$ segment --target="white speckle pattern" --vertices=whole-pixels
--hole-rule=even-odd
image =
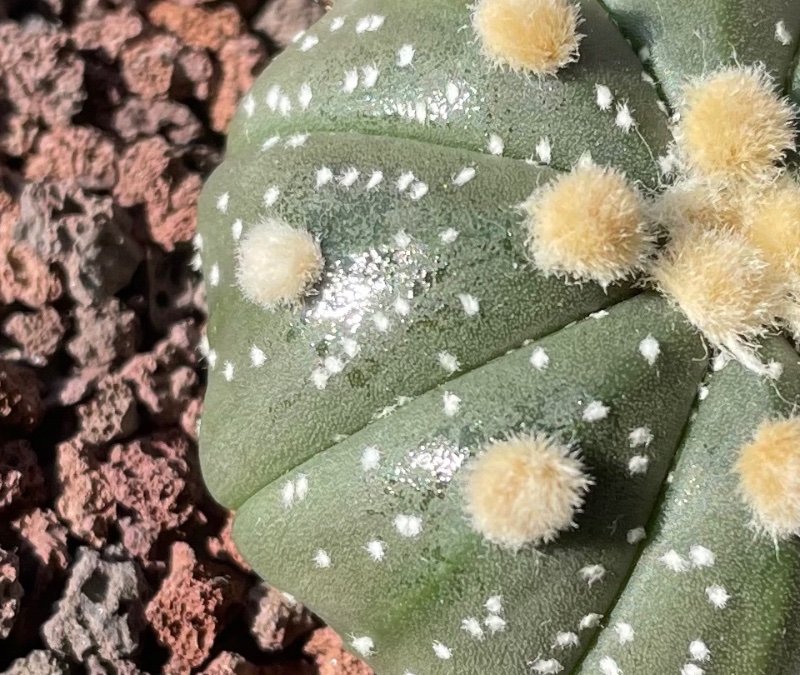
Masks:
[[[207,361],[210,369],[213,370],[215,369],[217,360],[217,352],[213,349],[209,349],[207,357]]]
[[[629,530],[626,535],[626,539],[629,544],[634,545],[638,543],[646,538],[646,533],[645,528],[640,526]]]
[[[639,344],[639,352],[649,365],[653,366],[655,363],[660,353],[660,345],[657,339],[652,336],[649,333]]]
[[[691,545],[689,553],[689,557],[692,563],[693,567],[700,568],[709,568],[715,566],[715,554],[709,549],[701,545]]]
[[[484,619],[484,624],[489,630],[493,634],[500,632],[505,630],[507,623],[504,619],[496,614],[491,614]]]
[[[766,375],[771,379],[776,380],[780,379],[784,369],[783,364],[774,360],[768,362],[766,369]]]
[[[323,368],[317,368],[312,372],[311,376],[311,380],[314,385],[317,389],[322,390],[326,388],[327,382],[329,378],[328,372]]]
[[[459,232],[453,228],[449,228],[439,233],[440,239],[444,244],[449,244],[455,242],[459,235]]]
[[[476,169],[473,167],[465,167],[457,174],[453,180],[453,184],[460,187],[470,181],[475,177],[476,173]]]
[[[579,630],[594,628],[598,626],[601,619],[602,619],[602,615],[597,613],[589,613],[583,617],[580,621],[579,626]]]
[[[405,44],[398,50],[397,57],[397,65],[400,67],[406,67],[411,64],[415,54],[415,50],[413,46],[409,44]]]
[[[244,98],[242,107],[247,117],[250,118],[253,116],[256,107],[256,103],[252,95],[249,94]]]
[[[229,193],[226,192],[220,195],[219,195],[216,201],[216,208],[222,213],[226,213],[228,209],[230,197]]]
[[[328,184],[333,180],[333,173],[330,168],[324,166],[317,170],[316,175],[316,188],[319,188]]]
[[[255,367],[260,367],[264,365],[266,358],[264,351],[255,345],[252,345],[250,352],[250,356],[251,364]]]
[[[329,374],[337,374],[341,372],[344,368],[344,362],[340,358],[333,356],[327,356],[324,360],[324,366]]]
[[[301,52],[306,52],[310,50],[314,47],[319,43],[319,37],[312,35],[308,35],[303,39],[301,44],[299,48]]]
[[[701,667],[695,664],[691,663],[687,663],[682,667],[681,671],[681,675],[705,675],[705,670]]]
[[[563,632],[558,632],[555,637],[553,647],[554,648],[564,649],[576,647],[579,645],[579,637],[575,632],[569,631],[565,631]]]
[[[201,233],[196,233],[192,240],[192,245],[195,251],[201,252],[203,250],[204,242],[203,238]]]
[[[280,195],[280,190],[276,186],[272,186],[266,190],[263,196],[263,200],[266,207],[270,207],[274,205],[277,201]]]
[[[215,287],[219,285],[220,277],[220,271],[218,263],[214,263],[211,267],[208,276],[208,282],[210,286]]]
[[[405,317],[410,313],[411,308],[409,302],[404,298],[397,298],[394,303],[394,311],[399,315]]]
[[[373,639],[367,636],[363,636],[359,637],[351,636],[351,645],[356,652],[363,656],[371,656],[374,652],[374,643]]]
[[[239,240],[241,236],[243,228],[243,224],[241,219],[236,219],[231,226],[231,230],[232,236],[235,241]]]
[[[317,568],[329,568],[331,565],[331,558],[329,554],[323,549],[319,549],[315,554],[312,560]]]
[[[368,446],[363,450],[361,458],[361,463],[363,471],[366,472],[372,471],[378,468],[380,464],[381,453],[376,446]]]
[[[460,627],[472,637],[480,640],[484,638],[484,632],[478,620],[474,617],[469,617],[462,620]]]
[[[351,338],[344,338],[342,341],[342,346],[345,352],[348,357],[353,358],[360,352],[360,346],[357,341]]]
[[[478,314],[480,310],[480,305],[478,299],[469,294],[459,294],[459,298],[465,313],[469,316],[474,316]]]
[[[298,102],[302,110],[306,110],[310,105],[313,96],[311,88],[308,83],[303,83],[299,89],[298,98]]]
[[[427,184],[421,181],[416,181],[411,187],[409,194],[410,198],[415,201],[420,199],[425,196],[429,192],[429,188]]]
[[[334,32],[340,30],[344,26],[345,22],[345,17],[339,16],[332,20],[329,28],[330,32]]]
[[[451,417],[455,416],[459,411],[461,400],[457,395],[450,392],[445,392],[443,395],[443,409],[446,416]]]
[[[358,71],[355,69],[346,72],[344,81],[342,86],[342,90],[346,93],[352,93],[357,88],[359,80]]]
[[[692,660],[704,662],[710,658],[710,651],[706,644],[701,639],[695,639],[689,645],[689,653]]]
[[[629,107],[627,102],[617,103],[615,122],[616,126],[626,133],[630,132],[636,125],[631,109]]]
[[[681,573],[688,571],[690,568],[690,562],[673,549],[671,549],[661,556],[659,560],[668,570]]]
[[[435,641],[432,646],[435,654],[439,659],[446,660],[450,659],[452,656],[452,650],[448,647],[439,641]]]
[[[635,455],[628,461],[628,470],[631,475],[644,474],[648,469],[650,459],[643,455]]]
[[[592,565],[589,565],[584,567],[579,570],[580,575],[587,583],[590,586],[602,580],[606,574],[606,570],[604,566],[599,564]]]
[[[275,146],[280,140],[280,136],[276,135],[271,137],[270,137],[263,142],[261,148],[262,151],[266,151]]]
[[[379,185],[383,180],[383,172],[379,170],[375,170],[371,175],[366,187],[367,191],[373,189]]]
[[[394,236],[394,241],[397,248],[402,249],[406,248],[410,245],[412,240],[410,236],[403,230],[399,230]]]
[[[588,404],[583,411],[582,416],[583,421],[591,423],[605,419],[611,409],[600,401],[595,400]]]
[[[540,163],[547,165],[549,165],[551,161],[551,145],[549,139],[543,136],[538,142],[535,148],[536,153]]]
[[[377,312],[372,318],[374,324],[379,332],[384,333],[388,331],[390,327],[390,322],[388,318],[381,312]]]
[[[438,361],[441,367],[449,373],[451,374],[457,371],[460,367],[458,359],[451,353],[444,351],[438,354]]]
[[[291,113],[292,105],[290,98],[285,95],[281,95],[279,101],[278,106],[278,110],[282,116],[287,116]]]
[[[225,361],[223,368],[223,375],[225,380],[229,382],[233,380],[234,374],[234,364],[230,361]]]
[[[610,110],[614,99],[612,92],[608,86],[600,84],[595,84],[596,99],[596,103],[599,108],[604,111]]]
[[[789,46],[792,42],[792,37],[783,20],[779,20],[775,25],[775,29],[774,36],[775,40],[784,46]]]
[[[369,89],[376,85],[380,72],[374,65],[369,65],[362,67],[363,78],[362,83],[364,88]]]
[[[624,645],[633,641],[635,634],[633,627],[629,623],[623,622],[617,622],[614,627],[614,630],[617,635],[617,638],[620,645]]]
[[[490,154],[497,155],[502,155],[504,150],[504,141],[499,135],[495,134],[490,134],[488,142],[488,150]]]
[[[309,136],[308,134],[295,134],[288,138],[285,144],[287,148],[297,148],[303,146],[307,140]]]
[[[648,447],[653,439],[653,435],[648,426],[644,426],[633,429],[628,436],[630,446],[631,448],[642,447],[640,446]]]
[[[591,313],[589,316],[594,319],[600,319],[604,318],[610,314],[607,310],[599,310],[599,311]]]
[[[309,487],[308,478],[306,474],[299,474],[295,482],[295,496],[298,501],[304,500],[307,496]]]
[[[274,112],[278,110],[279,103],[281,95],[281,90],[279,85],[275,84],[268,89],[266,94],[265,101],[269,109]]]
[[[560,673],[563,669],[562,664],[557,660],[553,658],[549,659],[545,659],[539,658],[530,664],[532,671],[542,675],[550,675]]]
[[[339,180],[339,184],[344,187],[348,188],[353,186],[359,177],[360,173],[355,167],[350,167],[340,176]]]
[[[377,540],[371,540],[365,547],[373,561],[379,562],[383,560],[385,555],[385,547],[384,542]]]
[[[536,369],[541,371],[547,368],[550,362],[550,357],[542,347],[538,347],[533,350],[530,359],[530,364]]]
[[[501,595],[493,595],[488,598],[484,605],[485,609],[492,614],[499,614],[503,612],[503,599]]]
[[[394,521],[395,527],[400,535],[410,538],[418,537],[422,530],[422,519],[418,516],[400,514],[395,517]]]
[[[361,34],[365,32],[373,32],[379,30],[382,26],[385,20],[385,17],[380,15],[368,15],[363,17],[357,22],[355,30],[357,34]]]
[[[622,672],[617,663],[614,659],[608,656],[605,656],[600,659],[599,666],[600,673],[603,675],[622,675]]]
[[[281,498],[282,504],[284,508],[288,508],[292,506],[294,502],[295,488],[293,481],[289,480],[284,484],[281,493]]]
[[[396,182],[397,189],[401,192],[403,192],[414,182],[415,178],[414,173],[409,171],[401,174],[398,178]]]

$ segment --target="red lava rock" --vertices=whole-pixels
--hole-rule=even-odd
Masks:
[[[315,630],[304,647],[303,652],[314,658],[317,669],[318,675],[372,675],[372,671],[368,666],[352,655],[344,650],[342,640],[331,628],[326,627]]]
[[[312,616],[293,599],[289,599],[276,589],[261,583],[249,589],[247,600],[247,613],[250,624],[250,631],[261,650],[271,652],[281,650],[295,641],[298,637],[310,633],[317,625]]]
[[[171,212],[162,222],[150,223],[150,234],[153,241],[159,244],[167,251],[172,251],[177,243],[184,243],[190,241],[196,231],[197,203],[203,180],[198,174],[188,174],[183,180],[174,187],[170,197]]]
[[[37,366],[44,366],[50,357],[56,352],[64,335],[66,328],[58,312],[51,306],[47,306],[33,313],[17,312],[10,315],[3,324],[3,332],[21,346],[24,359]]]
[[[241,655],[228,651],[224,651],[211,661],[206,668],[201,671],[201,675],[316,675],[316,672],[310,664],[303,662],[298,664],[257,666],[249,662]]]
[[[222,70],[222,78],[211,103],[210,114],[211,127],[216,131],[224,133],[227,129],[230,122],[244,93],[249,90],[255,78],[254,72],[260,71],[266,60],[266,53],[260,41],[251,35],[245,35],[239,38],[226,42],[219,52]]]
[[[215,638],[224,626],[232,604],[240,599],[242,590],[241,579],[228,576],[220,569],[198,563],[194,552],[190,546],[182,541],[172,544],[170,555],[169,572],[156,595],[147,606],[145,612],[159,642],[170,650],[170,658],[162,671],[167,675],[188,673],[190,669],[203,663],[209,656]]]
[[[312,0],[274,0],[266,5],[253,22],[254,30],[262,32],[279,46],[286,47],[298,33],[306,29],[324,14],[324,9],[319,3]]]
[[[232,562],[245,572],[251,572],[252,570],[238,551],[232,539],[232,528],[234,517],[234,512],[227,512],[226,519],[218,537],[210,537],[207,542],[207,548],[209,552],[214,558],[227,562]]]
[[[165,100],[149,101],[136,97],[131,97],[114,113],[111,125],[123,140],[130,143],[140,138],[164,134],[171,143],[181,146],[186,145],[199,138],[202,132],[202,125],[188,107],[173,101]]]
[[[174,36],[166,34],[156,34],[127,43],[121,53],[122,77],[130,92],[146,99],[165,98],[169,92],[174,70],[174,61],[180,49],[180,43]]]
[[[23,588],[18,580],[19,574],[19,558],[13,553],[0,548],[0,639],[7,638],[16,620],[20,607],[21,599],[24,593]]]
[[[181,5],[165,0],[159,0],[152,5],[148,11],[148,17],[153,24],[171,32],[180,38],[184,43],[193,47],[219,51],[227,41],[239,35],[241,31],[241,19],[237,10],[230,6],[224,6],[214,9]]]
[[[180,100],[192,97],[201,100],[207,100],[210,90],[210,83],[214,75],[214,65],[207,52],[200,48],[184,47],[177,58],[175,77],[172,84],[172,95]]]
[[[44,259],[61,267],[67,280],[67,291],[81,305],[89,305],[116,293],[129,283],[143,255],[140,246],[132,239],[130,220],[115,206],[111,197],[90,194],[79,186],[66,182],[29,184],[24,188],[20,200],[20,217],[14,232],[15,241],[26,243]]]
[[[7,304],[20,302],[32,308],[38,308],[57,299],[62,294],[62,285],[57,276],[51,272],[48,265],[33,251],[29,247],[2,241],[0,245],[0,303]]]
[[[26,176],[29,180],[37,182],[49,178],[55,180],[73,180],[82,187],[94,190],[106,190],[112,188],[116,182],[116,154],[114,144],[111,139],[97,129],[76,126],[57,129],[40,136],[34,155],[28,158],[26,169]]]
[[[27,440],[6,441],[0,447],[0,511],[12,506],[18,507],[40,502],[44,494],[44,479],[35,453]]]
[[[64,662],[59,655],[49,650],[34,650],[27,655],[14,661],[8,669],[4,671],[4,675],[67,675],[70,671],[69,665]]]
[[[80,367],[102,367],[118,363],[130,357],[135,353],[139,335],[139,321],[134,311],[125,309],[117,298],[110,298],[101,304],[84,307],[77,307],[74,312],[75,336],[67,343],[66,350]]]
[[[172,152],[170,147],[164,138],[159,135],[138,141],[126,149],[119,162],[120,181],[115,188],[115,196],[121,205],[129,207],[144,203],[147,223],[150,228],[154,227],[166,217],[169,207],[170,182],[166,174]]]
[[[78,436],[82,441],[91,444],[99,444],[130,435],[137,429],[139,422],[136,400],[132,390],[119,375],[109,375],[99,382],[95,395],[86,403],[77,407],[78,425],[79,425]]]
[[[17,532],[22,539],[21,550],[29,555],[37,564],[40,574],[40,583],[47,584],[55,571],[62,572],[66,570],[70,560],[67,544],[67,529],[58,519],[53,510],[36,508],[10,524],[13,530]]]
[[[56,407],[68,407],[80,402],[96,389],[98,381],[107,374],[108,368],[101,366],[80,369],[65,377],[55,378],[49,383],[49,391],[44,403],[48,408]]]
[[[72,39],[79,50],[100,50],[111,60],[116,59],[125,43],[140,35],[144,25],[141,17],[130,9],[123,7],[117,11],[109,12],[97,18],[85,20],[78,22],[72,32]]]
[[[39,382],[34,372],[24,367],[5,361],[0,361],[0,424],[18,427],[29,430],[35,428],[39,423],[44,412],[40,394],[40,387]]]

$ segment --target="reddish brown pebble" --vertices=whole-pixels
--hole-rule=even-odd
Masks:
[[[27,368],[5,361],[0,361],[0,420],[3,424],[29,430],[35,428],[39,423],[44,412],[40,392],[40,384],[33,371]]]
[[[154,3],[148,11],[148,16],[152,23],[173,33],[189,46],[218,51],[231,39],[239,35],[241,30],[241,21],[238,11],[230,6],[224,6],[214,9],[180,5],[166,0],[162,0]]]
[[[61,317],[56,309],[49,305],[35,312],[17,312],[8,316],[3,325],[2,332],[22,347],[22,355],[25,360],[36,366],[44,366],[57,350],[64,335],[66,327]]]
[[[26,177],[32,181],[41,181],[48,178],[58,181],[65,180],[73,180],[82,187],[95,190],[110,190],[116,182],[116,154],[113,141],[100,131],[87,127],[66,127],[41,135],[33,155],[29,157],[26,169]]]

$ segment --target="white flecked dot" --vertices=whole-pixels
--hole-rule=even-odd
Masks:
[[[495,134],[490,134],[488,142],[488,150],[490,154],[497,155],[502,155],[504,150],[504,141],[499,135]]]
[[[635,455],[629,459],[628,466],[628,470],[631,475],[645,474],[649,466],[649,458],[643,455]]]
[[[382,561],[385,555],[385,546],[384,542],[377,540],[371,540],[365,547],[368,552],[373,561],[379,562]]]
[[[331,565],[331,558],[329,554],[323,549],[319,549],[315,554],[312,560],[318,568],[329,568]]]
[[[583,421],[590,422],[599,421],[605,419],[608,415],[610,408],[599,401],[596,400],[589,403],[584,409],[582,415]]]
[[[579,574],[587,583],[590,586],[602,580],[606,574],[606,570],[604,566],[599,564],[594,564],[583,567],[579,570]]]
[[[460,366],[458,359],[451,353],[444,351],[438,354],[438,361],[441,367],[449,373],[451,374],[457,371]]]
[[[626,535],[626,539],[629,544],[633,545],[638,543],[646,538],[646,533],[645,528],[640,526],[629,530]]]
[[[404,230],[400,230],[393,236],[396,248],[402,249],[406,248],[410,245],[412,240],[410,236]]]
[[[276,145],[280,140],[280,135],[275,135],[268,138],[263,142],[261,146],[261,150],[264,151],[268,150]]]
[[[306,110],[309,106],[313,97],[312,91],[310,85],[307,83],[303,83],[300,87],[298,95],[298,102],[302,110]]]
[[[694,567],[707,568],[715,566],[715,555],[711,550],[704,546],[698,544],[690,546],[689,557]]]
[[[242,106],[245,113],[248,118],[252,117],[255,111],[256,105],[256,100],[249,94],[244,98]]]
[[[549,139],[543,136],[538,142],[535,148],[536,153],[540,163],[547,165],[549,165],[551,161],[551,145]]]
[[[490,613],[495,614],[499,614],[503,612],[503,599],[501,595],[493,595],[488,598],[484,605],[485,609]]]
[[[192,245],[195,251],[202,252],[204,245],[204,240],[202,234],[197,232],[192,239]]]
[[[546,659],[539,658],[529,664],[533,672],[542,675],[553,675],[559,673],[563,670],[562,664],[554,658]]]
[[[427,184],[421,181],[415,181],[412,185],[409,191],[409,195],[412,200],[418,200],[425,196],[428,192],[429,188]]]
[[[624,645],[633,641],[635,634],[633,627],[629,623],[623,622],[617,622],[614,627],[614,630],[617,635],[617,637],[619,644]]]
[[[786,26],[785,22],[783,20],[779,20],[775,25],[774,39],[784,46],[790,46],[792,42],[792,37]]]
[[[686,663],[681,670],[680,675],[705,675],[705,670],[701,667],[695,664],[691,663]]]
[[[374,643],[373,639],[367,636],[361,636],[359,637],[351,636],[351,645],[355,651],[359,653],[362,656],[371,656],[374,652]]]
[[[731,596],[728,593],[725,588],[720,585],[714,584],[709,586],[705,589],[707,597],[710,603],[719,609],[725,608]]]
[[[411,64],[415,54],[415,50],[413,46],[409,44],[405,44],[398,50],[397,57],[397,65],[400,67],[406,67]]]
[[[690,564],[688,560],[682,556],[676,551],[672,549],[663,554],[659,559],[659,560],[665,567],[671,571],[680,573],[688,571],[690,568]]]
[[[333,356],[327,356],[324,360],[324,366],[326,370],[329,374],[337,374],[341,372],[344,368],[344,362],[340,358]]]
[[[579,646],[579,637],[574,631],[563,631],[556,634],[553,645],[553,648],[565,649]]]
[[[343,82],[342,89],[345,93],[352,93],[357,88],[359,79],[358,71],[356,69],[352,69],[345,73],[345,78]]]
[[[225,361],[223,368],[223,375],[226,381],[232,381],[234,374],[234,364],[230,361]]]
[[[283,116],[288,116],[292,109],[292,103],[290,98],[286,95],[281,94],[278,104],[278,109],[279,113]]]
[[[692,660],[704,662],[710,658],[710,651],[705,642],[699,639],[695,639],[689,645],[689,653]]]
[[[373,32],[379,30],[382,26],[385,20],[385,17],[381,15],[368,15],[363,17],[357,22],[355,30],[357,34],[361,34],[365,32]]]
[[[455,104],[458,100],[460,96],[460,92],[459,88],[455,83],[451,81],[446,86],[445,92],[445,96],[447,101],[451,106]]]
[[[340,176],[338,181],[340,185],[347,188],[352,187],[359,178],[360,172],[354,167],[350,167]]]
[[[208,282],[210,286],[215,287],[219,285],[220,279],[220,269],[218,264],[214,263],[211,267],[209,271],[208,278]]]
[[[439,659],[446,660],[450,659],[452,656],[452,649],[451,649],[439,641],[435,641],[432,646],[435,654]]]
[[[443,395],[443,409],[446,416],[451,417],[455,416],[459,410],[461,402],[461,398],[450,392],[445,392]]]
[[[601,319],[607,317],[610,313],[606,310],[600,310],[590,314],[589,317],[595,319]]]
[[[268,107],[272,112],[277,111],[281,95],[281,90],[279,85],[275,84],[268,89],[266,94],[265,101]]]
[[[473,167],[465,167],[457,174],[453,180],[453,184],[457,186],[462,186],[473,179],[476,174],[476,169]]]
[[[542,347],[538,347],[533,350],[530,359],[530,364],[536,369],[541,371],[547,368],[550,362],[550,357]]]
[[[209,349],[207,357],[208,364],[210,369],[213,370],[215,369],[217,360],[217,352],[213,349]]]
[[[368,65],[361,68],[363,77],[362,82],[364,88],[368,89],[374,87],[377,82],[380,72],[374,65]]]
[[[282,504],[284,508],[288,508],[292,506],[294,502],[295,490],[295,484],[290,480],[283,484],[284,485],[281,491],[281,498]]]
[[[774,360],[768,362],[766,369],[766,375],[771,379],[776,380],[780,379],[780,378],[783,373],[784,368],[783,364]]]
[[[303,40],[299,48],[301,52],[306,52],[310,50],[314,47],[319,43],[319,37],[312,35],[307,35]]]
[[[481,640],[484,636],[484,632],[478,620],[474,617],[469,617],[462,620],[460,627],[472,637]]]
[[[579,625],[579,630],[583,630],[597,627],[603,615],[596,613],[590,613],[581,618]]]
[[[376,327],[379,332],[384,333],[388,331],[390,327],[390,322],[388,318],[382,312],[378,312],[371,318]]]
[[[422,532],[422,521],[420,517],[411,515],[400,514],[395,517],[394,521],[395,527],[399,534],[405,537],[412,538],[416,537]]]
[[[351,338],[343,338],[342,342],[342,346],[345,353],[348,357],[353,358],[360,352],[360,346],[357,341]]]
[[[394,303],[394,311],[399,315],[405,317],[410,313],[411,308],[409,302],[404,298],[397,298]]]
[[[314,385],[317,389],[322,390],[326,388],[329,377],[329,373],[323,368],[317,368],[312,372],[311,376],[311,380]]]
[[[305,474],[299,474],[295,482],[295,495],[297,500],[300,501],[304,500],[308,494],[309,487],[308,476]]]
[[[333,19],[329,27],[330,32],[334,32],[340,30],[344,26],[345,22],[345,17],[339,16]]]
[[[380,450],[375,446],[368,446],[362,451],[361,460],[362,469],[366,472],[379,468],[381,455]]]
[[[622,672],[617,663],[612,657],[605,656],[600,659],[598,666],[601,674],[604,675],[622,675]]]
[[[280,195],[280,189],[276,186],[272,186],[266,190],[263,196],[263,200],[266,207],[270,207],[274,205],[277,201]]]
[[[489,630],[493,634],[499,632],[504,631],[507,625],[506,620],[496,614],[491,614],[484,619],[484,624]]]
[[[379,170],[375,170],[371,175],[366,187],[367,191],[373,189],[383,181],[383,172]]]
[[[465,313],[469,316],[474,316],[478,314],[480,310],[480,305],[478,299],[469,294],[459,294],[459,300],[460,300]]]
[[[596,103],[599,108],[604,111],[609,111],[613,103],[613,94],[608,86],[600,84],[595,84],[596,99]]]
[[[308,134],[296,134],[289,137],[286,142],[285,146],[289,148],[297,148],[303,146],[306,142],[309,136]]]
[[[454,242],[458,238],[459,232],[453,228],[449,228],[439,233],[440,239],[442,243],[449,244]]]
[[[642,446],[648,447],[653,439],[653,435],[648,426],[644,426],[633,429],[628,435],[630,448],[634,448]]]
[[[254,344],[251,348],[250,354],[251,364],[255,367],[260,367],[264,365],[266,358],[265,352]]]
[[[648,334],[639,344],[639,352],[647,362],[652,367],[655,363],[660,353],[660,345],[657,339]]]
[[[414,181],[415,177],[413,173],[409,171],[401,174],[398,178],[396,182],[397,189],[401,192],[405,191]]]
[[[635,126],[635,121],[627,102],[617,103],[615,122],[616,126],[628,134]]]
[[[331,169],[325,166],[324,166],[317,170],[316,175],[316,187],[319,188],[330,183],[333,179],[333,173]]]
[[[219,195],[216,201],[216,208],[222,213],[226,213],[228,209],[230,198],[229,192],[226,192],[220,195]]]
[[[234,240],[237,241],[240,239],[242,232],[243,228],[243,224],[241,219],[236,219],[232,224],[231,229],[231,233]]]
[[[591,152],[587,150],[582,153],[577,162],[577,166],[582,169],[590,168],[594,165],[594,161]]]
[[[198,272],[202,269],[202,257],[199,253],[195,253],[195,254],[190,261],[189,266],[193,271]]]

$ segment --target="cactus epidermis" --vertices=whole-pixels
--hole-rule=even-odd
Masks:
[[[646,0],[583,0],[503,0],[494,6],[525,17],[525,7],[570,20],[551,23],[544,48],[510,51],[489,0],[470,7],[454,0],[339,0],[334,10],[279,57],[246,98],[229,138],[227,159],[205,188],[200,211],[200,248],[211,310],[207,352],[210,374],[200,447],[204,475],[213,496],[237,512],[233,537],[256,571],[321,614],[380,675],[516,673],[781,674],[800,668],[800,551],[797,544],[796,432],[796,407],[800,402],[800,357],[780,329],[798,330],[797,185],[779,164],[793,147],[792,106],[778,91],[794,80],[793,57],[800,28],[800,7],[788,0],[677,0],[665,11]],[[537,40],[536,22],[520,21],[513,32]]]

